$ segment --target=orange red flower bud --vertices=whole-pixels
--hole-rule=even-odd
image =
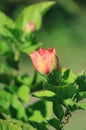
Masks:
[[[51,48],[46,50],[43,48],[38,49],[40,50],[31,53],[30,56],[31,59],[36,70],[43,74],[49,74],[52,70],[57,69],[58,69],[59,65],[59,61],[57,55],[56,57],[56,52],[55,48]]]
[[[26,24],[25,27],[25,32],[27,33],[34,32],[36,29],[36,27],[34,23],[32,22],[30,22]]]

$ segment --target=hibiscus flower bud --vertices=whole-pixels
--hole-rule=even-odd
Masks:
[[[34,32],[36,29],[36,27],[34,23],[32,22],[30,22],[26,24],[25,27],[25,31],[27,34],[31,32]]]
[[[48,74],[53,70],[58,69],[59,65],[59,61],[57,55],[56,57],[56,52],[55,48],[51,48],[46,50],[42,48],[40,48],[40,50],[33,52],[30,54],[30,57],[36,70],[43,74]]]

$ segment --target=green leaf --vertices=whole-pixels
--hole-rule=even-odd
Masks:
[[[53,85],[58,84],[59,81],[61,77],[60,72],[60,67],[57,71],[55,70],[51,70],[53,71],[49,74],[48,75],[46,78],[47,78],[47,81],[48,83]]]
[[[0,63],[0,75],[3,74],[1,73],[5,73],[6,74],[9,70],[8,66],[6,64]],[[0,76],[0,82],[2,77]]]
[[[8,74],[6,73],[5,69],[7,69],[7,68],[4,68],[5,66],[3,66],[3,70],[2,71],[5,71],[5,73],[2,72],[2,74],[0,75],[0,83],[3,83],[3,84],[9,85],[10,82],[12,78],[12,76],[9,75],[10,73]],[[7,71],[8,72],[8,70]],[[9,70],[9,71],[11,71]],[[6,74],[5,73],[6,73]]]
[[[26,102],[27,100],[28,102],[30,90],[29,86],[25,85],[23,85],[21,86],[20,87],[17,92],[18,96],[21,100]]]
[[[74,97],[73,96],[77,91],[76,87],[73,85],[72,84],[68,85],[61,86],[47,85],[46,83],[45,88],[47,90],[49,90],[55,93],[57,98],[57,99],[61,100],[66,99]]]
[[[80,104],[75,102],[70,99],[66,99],[68,100],[64,100],[65,105],[68,107],[70,107],[68,108],[72,111],[83,109],[81,110],[86,110],[86,104]]]
[[[28,55],[29,54],[34,51],[38,49],[42,44],[43,43],[38,43],[34,45],[28,45],[30,44],[25,45],[25,44],[21,46],[20,50]]]
[[[30,78],[27,74],[23,74],[25,75],[19,76],[17,77],[17,81],[21,83],[21,84],[30,85],[32,82],[31,76]]]
[[[46,118],[46,120],[50,118],[52,106],[51,102],[48,102],[41,100],[34,103],[35,104],[30,105],[26,108],[26,112],[28,116],[28,119],[31,121],[36,121],[41,122],[45,120]]]
[[[43,90],[43,91],[36,92],[32,95],[38,98],[43,99],[47,101],[54,101],[55,97],[55,93],[54,93],[51,91],[47,90]]]
[[[12,28],[14,27],[14,24],[12,20],[4,14],[5,13],[0,12],[0,20],[1,18],[0,23],[0,34],[6,37],[12,37],[11,33],[8,31],[7,27]]]
[[[36,127],[36,130],[48,130],[45,123],[40,123],[32,121],[30,121],[30,122],[35,129]]]
[[[18,87],[17,87],[13,85],[6,85],[5,87],[6,91],[8,91],[12,94],[16,93],[18,91]]]
[[[6,61],[8,66],[14,69],[18,70],[18,63],[20,62],[15,60],[15,56],[13,52],[9,52],[11,53],[7,53],[6,56]]]
[[[36,29],[39,29],[41,25],[42,21],[42,17],[47,11],[47,10],[55,4],[55,2],[41,2],[43,3],[39,3],[34,5],[29,6],[23,10],[21,14],[20,13],[20,17],[19,15],[16,22],[16,27],[24,30],[25,26],[28,22],[32,22],[35,23],[36,27]]]
[[[10,51],[9,47],[6,42],[0,40],[0,55],[2,55],[7,52]]]
[[[32,126],[28,123],[24,123],[23,121],[15,119],[9,118],[11,119],[7,119],[8,122],[12,124],[15,124],[22,128],[22,130],[34,130]]]
[[[77,101],[79,101],[85,98],[86,98],[86,92],[79,92],[77,95]]]
[[[79,91],[86,91],[86,74],[81,74],[83,75],[78,76],[76,80],[76,84],[77,83],[79,87]]]
[[[67,83],[74,83],[74,82],[76,78],[75,74],[70,70],[66,70],[63,75],[62,80],[62,82]]]
[[[60,103],[56,102],[54,102],[53,105],[53,111],[57,118],[60,118],[58,119],[62,120],[64,115],[64,111]]]
[[[12,102],[10,107],[10,111],[12,115],[12,117],[20,119],[21,118],[25,117],[26,115],[25,114],[25,110],[23,105],[18,99],[15,95],[12,97]]]
[[[25,117],[25,112],[24,108],[22,104],[17,98],[15,95],[11,95],[10,93],[3,90],[0,90],[0,111],[7,113],[10,111],[10,114],[14,117],[18,118]]]
[[[3,112],[8,113],[11,102],[11,98],[12,98],[10,93],[3,90],[0,90],[0,111]]]
[[[57,130],[61,130],[62,128],[61,123],[59,119],[57,119],[53,118],[49,120],[48,123]]]
[[[15,28],[8,28],[8,29],[13,36],[14,40],[13,38],[14,42],[18,42],[21,43],[25,41],[25,36],[23,31],[19,29]]]
[[[51,91],[47,90],[42,90],[44,91],[35,92],[33,95],[37,97],[51,97],[55,95],[56,94]]]
[[[22,130],[18,125],[7,122],[9,121],[4,120],[0,120],[0,130]]]

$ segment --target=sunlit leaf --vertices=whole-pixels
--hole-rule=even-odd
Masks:
[[[0,120],[0,130],[22,130],[18,125],[7,122],[9,121],[4,120]]]
[[[33,93],[33,97],[34,96],[38,98],[43,99],[47,101],[54,101],[55,99],[55,93],[51,92],[53,91],[45,90],[44,90],[37,92]]]
[[[15,96],[12,97],[12,102],[10,107],[10,111],[12,115],[14,118],[19,118],[17,119],[24,117],[25,117],[25,110],[23,104],[18,100],[19,99]]]
[[[10,93],[3,90],[0,90],[0,111],[3,112],[8,113],[11,102],[11,99],[12,97]]]
[[[16,23],[17,28],[23,29],[24,31],[25,26],[28,22],[32,22],[35,23],[36,27],[36,29],[39,29],[41,25],[42,21],[42,17],[47,11],[47,10],[55,4],[55,2],[42,2],[44,3],[40,3],[33,5],[29,6],[23,10],[21,14],[19,15],[21,16],[18,16]]]
[[[62,80],[62,82],[67,83],[73,83],[75,81],[76,77],[74,73],[70,70],[66,70],[63,75]]]
[[[31,121],[36,121],[41,122],[45,120],[45,119],[49,119],[51,114],[52,104],[51,102],[46,102],[48,101],[39,100],[41,101],[38,101],[33,104],[28,106],[26,110],[27,116],[28,114],[28,119]]]
[[[22,128],[22,130],[34,130],[32,126],[28,123],[24,123],[23,121],[16,119],[11,118],[6,120],[8,121],[8,122],[12,124],[15,124]]]
[[[67,107],[70,107],[68,108],[72,111],[83,109],[81,110],[86,110],[86,104],[80,104],[71,100],[72,99],[68,99],[64,101],[64,102]]]
[[[51,97],[55,95],[56,94],[51,91],[47,90],[42,90],[44,91],[35,92],[33,95],[37,97],[42,97],[46,96],[47,97]]]
[[[10,49],[6,42],[0,40],[0,55],[2,55],[7,52],[11,50]]]
[[[28,101],[29,97],[29,94],[30,90],[29,86],[24,85],[20,86],[20,87],[17,92],[19,98],[23,101]]]

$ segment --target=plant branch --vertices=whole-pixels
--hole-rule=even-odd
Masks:
[[[62,125],[62,129],[69,121],[69,120],[72,115],[68,108],[67,108],[65,112],[65,115],[61,123]]]

